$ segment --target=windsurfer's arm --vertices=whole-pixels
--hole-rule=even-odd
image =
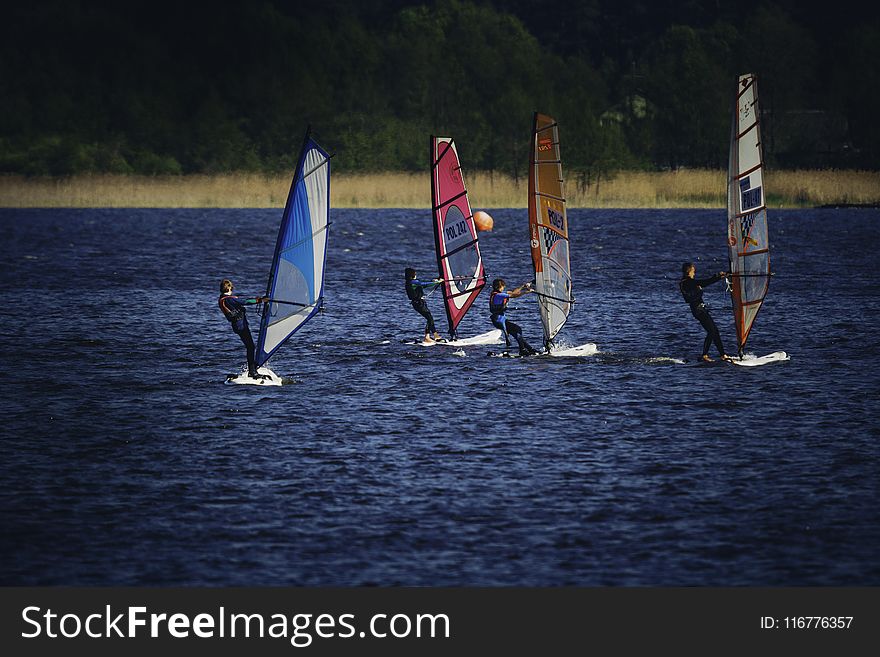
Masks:
[[[268,301],[270,299],[267,297],[256,297],[254,298],[249,298],[242,300],[240,300],[242,304],[249,305],[260,303],[264,301]]]
[[[710,278],[706,279],[698,279],[694,281],[694,282],[701,287],[706,287],[704,286],[710,285],[724,278],[729,274],[723,271]]]
[[[412,283],[417,286],[421,287],[424,292],[428,292],[432,291],[443,283],[443,279],[434,279],[429,282],[423,282],[417,279],[413,279]]]
[[[534,291],[531,286],[531,283],[526,283],[514,289],[508,293],[511,298],[515,298],[519,297],[523,295]]]

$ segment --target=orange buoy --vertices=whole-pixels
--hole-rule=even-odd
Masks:
[[[492,217],[487,213],[483,211],[478,211],[474,213],[474,221],[478,231],[491,231],[494,223]]]

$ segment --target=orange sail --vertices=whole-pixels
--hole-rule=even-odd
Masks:
[[[534,116],[530,153],[529,180],[529,227],[531,252],[535,275],[535,288],[542,319],[545,346],[549,348],[553,339],[565,324],[573,304],[568,229],[558,126],[553,118],[536,112]]]

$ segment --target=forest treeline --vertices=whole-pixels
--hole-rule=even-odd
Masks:
[[[737,2],[586,0],[561,4],[535,0],[403,0],[295,2],[94,2],[57,0],[6,7],[0,29],[0,173],[59,176],[88,172],[163,174],[241,171],[278,172],[292,168],[307,124],[335,157],[336,172],[417,171],[427,168],[429,134],[455,136],[465,167],[520,176],[525,171],[532,114],[537,109],[559,119],[566,167],[584,183],[613,169],[725,168],[736,75],[753,71],[759,76],[765,155],[770,167],[880,169],[880,11],[848,9],[846,0],[808,12],[800,2],[748,0]]]

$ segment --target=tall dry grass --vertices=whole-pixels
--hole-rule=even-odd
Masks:
[[[229,174],[174,176],[86,175],[67,178],[26,178],[19,176],[0,176],[0,207],[156,207],[243,208],[284,206],[290,182],[289,175]],[[665,172],[619,172],[584,185],[578,173],[567,173],[566,192],[569,207],[630,208],[665,208],[674,207],[717,208],[726,205],[726,172],[717,170],[680,170]],[[770,207],[797,207],[833,204],[880,204],[880,172],[827,170],[823,171],[779,171],[767,170],[765,185]],[[331,187],[331,205],[338,208],[375,208],[380,207],[425,208],[430,205],[430,180],[427,174],[388,173],[334,175]],[[465,173],[473,208],[525,207],[527,202],[527,181],[500,174],[477,171]]]

